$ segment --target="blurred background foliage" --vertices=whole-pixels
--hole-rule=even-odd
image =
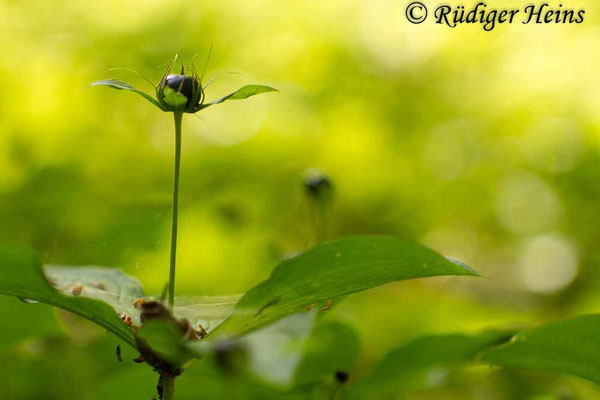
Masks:
[[[184,118],[184,126],[177,291],[193,295],[239,294],[268,276],[273,266],[287,254],[303,250],[315,242],[315,224],[301,184],[305,168],[318,167],[335,182],[335,200],[323,235],[331,238],[360,233],[393,235],[414,240],[469,263],[489,279],[439,278],[394,284],[349,297],[321,318],[327,323],[352,327],[361,351],[338,356],[357,359],[349,381],[364,375],[389,351],[421,335],[530,325],[600,309],[600,217],[600,73],[598,4],[584,0],[572,1],[568,6],[587,9],[585,24],[577,25],[509,25],[485,33],[478,25],[451,29],[429,23],[413,27],[404,18],[405,2],[386,0],[339,1],[271,0],[213,2],[147,1],[1,0],[0,9],[1,50],[0,67],[0,241],[23,244],[37,250],[49,264],[117,266],[139,278],[149,293],[159,293],[167,278],[173,139],[171,118],[133,94],[101,88],[84,89],[92,80],[119,78],[151,92],[152,88],[134,74],[109,68],[129,67],[157,82],[174,52],[200,66],[211,44],[213,48],[207,78],[226,72],[206,92],[210,101],[248,82],[272,85],[282,92],[223,105]],[[49,308],[1,296],[0,385],[6,399],[151,399],[156,378],[149,368],[129,362],[137,355],[124,348],[125,363],[117,363],[114,351],[117,340]],[[579,379],[509,372],[477,366],[461,369],[431,371],[410,394],[411,399],[600,399],[597,388]],[[246,374],[224,373],[209,361],[196,363],[178,382],[178,398],[281,398],[278,389]],[[494,6],[523,6],[520,2],[497,1]]]

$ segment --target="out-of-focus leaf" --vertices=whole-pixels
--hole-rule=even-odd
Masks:
[[[88,319],[109,330],[135,348],[135,341],[132,331],[119,317],[112,307],[100,301],[88,298],[78,297],[74,295],[68,296],[53,289],[44,275],[40,259],[35,253],[27,249],[15,246],[0,246],[0,294],[11,295],[24,299],[37,301],[59,307]]]
[[[265,328],[261,329],[241,338],[223,341],[187,341],[188,348],[198,357],[203,357],[209,355],[219,357],[223,360],[229,357],[226,353],[230,352],[234,358],[236,353],[243,356],[236,362],[243,361],[243,371],[248,370],[255,376],[264,381],[280,386],[288,386],[292,383],[297,366],[301,359],[304,346],[313,326],[317,311],[310,311],[291,315]]]
[[[372,374],[361,382],[359,390],[369,392],[371,388],[375,387],[382,392],[394,392],[409,388],[423,388],[427,379],[427,374],[437,368],[447,368],[454,365],[472,362],[476,360],[478,355],[489,348],[510,340],[514,332],[510,331],[486,331],[474,335],[456,334],[429,336],[416,339],[406,345],[389,352],[375,368]]]
[[[125,82],[119,80],[113,79],[104,79],[106,80],[101,80],[93,82],[88,86],[107,86],[119,90],[127,90],[131,91],[140,95],[160,109],[164,111],[163,107],[162,107],[158,101],[148,94],[136,88]]]
[[[507,368],[572,374],[600,384],[600,341],[598,333],[600,332],[600,315],[585,315],[565,320],[546,324],[521,332],[505,345],[491,350],[482,356],[482,360],[489,363]]]
[[[12,296],[0,296],[0,315],[2,315],[2,327],[0,330],[0,353],[7,349],[32,338],[47,337],[59,337],[63,335],[63,328],[57,322],[52,308],[41,303],[35,304],[29,304],[18,299]]]
[[[316,325],[304,346],[302,357],[295,374],[295,380],[298,385],[302,385],[326,379],[333,379],[337,371],[348,373],[353,369],[359,354],[359,340],[355,330],[350,326],[342,322],[334,321],[332,322],[327,322]]]
[[[240,339],[241,344],[247,348],[250,371],[257,376],[270,383],[282,386],[288,386],[292,383],[296,369],[301,359],[304,346],[313,326],[317,311],[310,311],[291,315],[263,329],[254,332]]]
[[[513,332],[505,331],[487,331],[473,335],[455,334],[429,336],[416,339],[406,345],[392,351],[388,353],[376,368],[374,375],[381,379],[396,378],[403,373],[399,370],[417,370],[438,365],[445,365],[471,361],[484,350],[507,341],[512,337]]]
[[[239,89],[219,99],[212,102],[202,104],[198,106],[198,111],[209,106],[221,103],[228,100],[238,100],[245,99],[258,94],[276,91],[279,91],[276,89],[268,86],[260,85],[245,85]]]
[[[120,269],[94,266],[78,267],[47,265],[44,269],[45,275],[52,284],[54,288],[66,295],[72,295],[76,292],[78,296],[99,300],[112,306],[117,313],[124,313],[131,316],[135,325],[139,325],[139,313],[134,306],[135,299],[144,298],[144,292],[138,280],[124,273]]]
[[[192,359],[196,358],[192,352],[187,347],[181,327],[175,322],[169,319],[154,319],[145,322],[143,326],[138,330],[135,336],[138,341],[138,346],[145,360],[155,367],[157,362],[167,362],[172,370],[181,368]],[[150,355],[149,351],[155,354]],[[152,357],[157,358],[153,361]]]
[[[465,275],[478,276],[477,272],[465,266],[450,261],[432,250],[410,242],[388,237],[370,237],[366,236],[341,239],[321,244],[277,266],[270,277],[246,293],[235,307],[234,313],[210,334],[207,338],[220,339],[238,336],[247,333],[314,304],[341,296],[361,291],[391,282],[415,278],[445,275]]]

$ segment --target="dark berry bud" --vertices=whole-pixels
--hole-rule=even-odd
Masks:
[[[349,374],[347,372],[339,370],[335,373],[335,377],[336,381],[342,384],[347,382],[349,378]]]
[[[192,66],[191,74],[185,74],[185,68],[182,66],[180,74],[170,74],[174,62],[169,65],[162,78],[157,88],[157,99],[165,111],[181,111],[191,113],[198,111],[198,107],[204,100],[204,91],[201,83],[200,78]]]
[[[319,170],[311,168],[305,171],[304,184],[305,189],[308,195],[315,198],[319,198],[319,199],[328,197],[332,194],[333,186],[330,180],[323,174]]]
[[[200,97],[196,95],[200,85],[199,81],[192,76],[186,75],[170,74],[165,79],[165,85],[170,88],[183,95],[188,99],[185,106],[187,108],[191,106],[195,107],[199,103]]]

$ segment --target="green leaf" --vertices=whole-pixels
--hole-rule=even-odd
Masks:
[[[139,90],[127,83],[119,80],[113,79],[102,80],[93,82],[88,86],[107,86],[119,90],[128,90],[136,93],[140,95],[146,99],[160,109],[165,111],[158,101],[148,94],[140,90]]]
[[[229,94],[219,99],[212,102],[199,105],[196,111],[198,111],[209,106],[221,103],[227,100],[238,100],[245,99],[258,94],[269,92],[278,91],[277,89],[268,86],[260,85],[246,85],[236,91]]]
[[[316,318],[316,311],[303,313],[293,314],[265,328],[254,332],[240,339],[240,343],[247,349],[249,366],[253,374],[270,383],[282,386],[288,386],[292,383],[296,369],[301,358],[303,347],[310,334]]]
[[[487,352],[482,358],[486,362],[507,368],[572,374],[600,384],[600,341],[598,333],[600,332],[600,314],[581,316],[557,322],[545,324],[519,333],[510,343]]]
[[[186,96],[182,94],[167,86],[163,89],[164,99],[164,103],[173,108],[171,109],[183,110],[188,100]]]
[[[437,335],[418,338],[407,344],[388,353],[375,368],[372,374],[361,382],[358,390],[369,392],[375,386],[379,392],[392,393],[411,388],[417,389],[424,387],[427,380],[427,373],[436,368],[448,367],[476,361],[478,355],[491,347],[508,341],[512,336],[514,332],[508,331],[486,331],[474,335],[458,334]]]
[[[45,274],[55,289],[64,294],[71,295],[75,292],[81,297],[96,299],[108,304],[119,314],[124,313],[130,316],[133,320],[134,325],[140,325],[139,318],[139,311],[134,306],[134,302],[138,299],[144,298],[144,292],[138,280],[124,273],[120,269],[94,266],[83,267],[47,265],[43,267]]]
[[[182,330],[181,326],[169,319],[154,319],[145,322],[143,326],[137,331],[136,336],[138,347],[144,357],[145,361],[156,367],[165,368],[159,364],[166,362],[169,364],[168,370],[178,370],[182,368],[195,357],[187,347]]]
[[[53,289],[44,275],[40,259],[35,253],[27,249],[15,246],[0,246],[0,294],[10,295],[29,300],[41,302],[67,310],[90,320],[109,330],[121,338],[130,345],[135,347],[135,341],[132,331],[119,317],[112,307],[100,301],[88,298],[78,297],[74,295],[68,296]]]
[[[355,330],[350,326],[344,323],[335,321],[318,324],[312,332],[303,348],[302,357],[295,374],[295,380],[298,385],[302,385],[326,379],[332,379],[337,371],[342,371],[348,373],[353,369],[358,358],[360,345],[358,336]]]
[[[273,272],[270,278],[248,291],[237,304],[233,314],[212,332],[208,337],[212,339],[220,339],[238,336],[247,333],[307,307],[327,300],[368,289],[391,282],[415,278],[445,275],[464,275],[479,276],[475,271],[465,266],[454,263],[433,251],[411,242],[388,237],[351,237],[318,245],[294,258],[282,262]]]
[[[228,341],[188,341],[186,344],[189,350],[199,358],[220,353],[227,348],[236,348],[242,351],[243,356],[238,359],[238,367],[243,366],[244,370],[248,369],[255,376],[266,382],[279,386],[288,386],[292,383],[296,369],[301,358],[304,345],[312,329],[316,316],[316,311],[310,311],[291,315],[265,328],[254,332],[241,338]]]

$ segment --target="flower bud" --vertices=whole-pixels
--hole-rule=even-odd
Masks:
[[[333,186],[330,180],[320,171],[317,169],[311,168],[306,170],[304,174],[304,186],[306,193],[311,197],[320,200],[325,200],[331,196],[333,191]]]
[[[165,79],[165,85],[170,88],[183,95],[187,98],[186,107],[187,108],[191,106],[195,107],[199,103],[200,97],[196,95],[200,85],[198,80],[192,76],[188,75],[170,74]]]
[[[342,384],[347,382],[349,377],[349,375],[347,372],[340,370],[339,370],[335,372],[335,378],[338,383]]]
[[[157,97],[160,104],[168,111],[181,111],[193,113],[197,111],[197,106],[203,103],[204,97],[204,93],[200,78],[192,66],[191,75],[185,74],[185,68],[182,66],[180,74],[170,74],[173,64],[170,64],[159,84],[157,90]]]

